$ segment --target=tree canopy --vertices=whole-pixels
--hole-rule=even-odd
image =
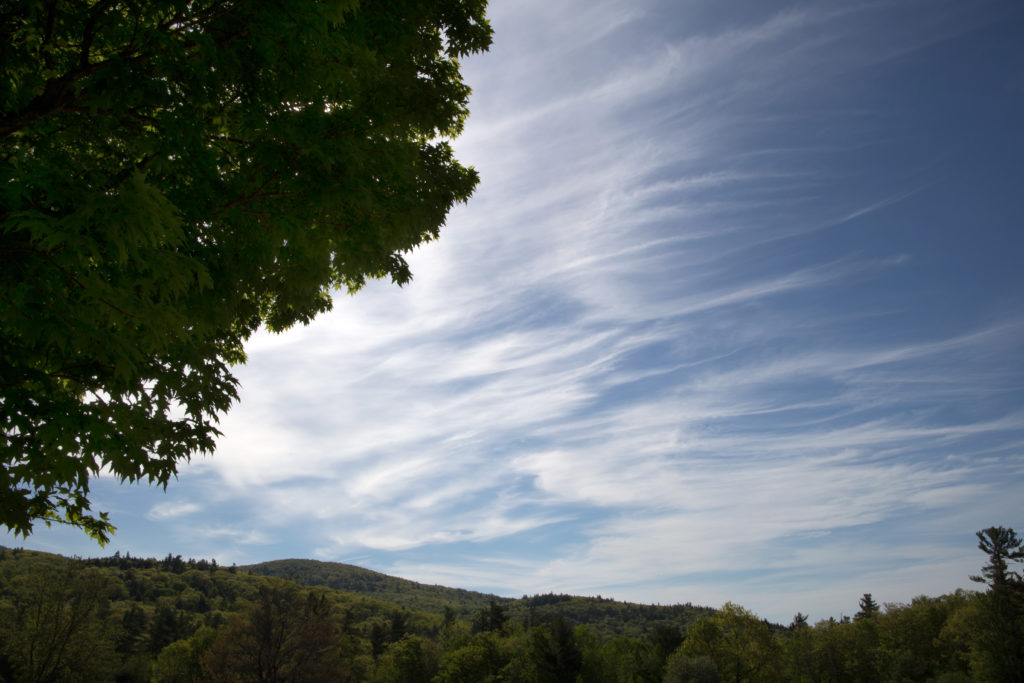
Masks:
[[[969,577],[974,581],[981,583],[988,583],[994,590],[1004,590],[1009,586],[1020,587],[1022,582],[1021,574],[1011,569],[1009,562],[1024,562],[1024,540],[1019,537],[1013,529],[1000,526],[987,528],[976,533],[979,540],[978,548],[989,556],[989,563],[982,568],[982,575]]]
[[[168,681],[199,680],[332,680],[406,683],[410,681],[585,681],[599,683],[650,681],[1024,681],[1024,615],[1007,599],[1017,583],[979,593],[960,590],[937,597],[917,596],[908,603],[877,603],[866,593],[859,603],[875,605],[869,618],[825,618],[812,625],[798,612],[789,628],[768,622],[737,604],[727,603],[720,609],[630,604],[605,599],[551,594],[515,599],[411,582],[346,564],[285,560],[244,567],[220,568],[217,563],[169,554],[162,560],[125,555],[83,560],[0,546],[0,678],[11,681],[66,680]]]
[[[70,523],[105,541],[113,527],[103,513],[93,515],[88,497],[90,478],[106,471],[121,480],[167,484],[182,460],[213,449],[218,418],[238,396],[230,367],[245,360],[243,344],[261,325],[278,332],[330,309],[332,290],[356,291],[370,278],[389,278],[401,285],[412,277],[403,253],[437,237],[451,207],[468,199],[478,180],[476,172],[458,163],[447,140],[462,131],[470,90],[460,75],[459,58],[488,48],[491,36],[483,0],[296,0],[285,3],[212,0],[99,1],[70,3],[12,0],[0,7],[0,429],[0,523],[26,536],[38,520]]]

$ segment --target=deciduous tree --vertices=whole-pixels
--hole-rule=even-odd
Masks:
[[[12,596],[10,603],[0,601],[0,655],[6,655],[17,675],[11,680],[27,681],[82,680],[106,680],[116,667],[112,624],[104,617],[102,608],[107,600],[110,582],[101,572],[72,561],[43,565],[36,571],[19,577],[13,586],[4,587]]]
[[[681,656],[692,658],[706,657],[713,661],[718,673],[724,681],[766,681],[777,680],[784,660],[781,646],[768,623],[757,618],[754,614],[734,603],[726,603],[716,615],[699,619],[691,626],[680,650]]]
[[[330,604],[323,595],[299,592],[292,583],[276,582],[261,587],[247,618],[235,618],[218,635],[203,655],[202,664],[209,680],[229,680],[262,682],[313,680],[338,680],[343,669],[336,647],[337,623]]]
[[[38,520],[76,525],[103,542],[113,528],[105,515],[90,512],[89,479],[105,469],[122,480],[167,484],[182,459],[213,450],[217,419],[237,397],[231,366],[245,359],[243,344],[261,325],[278,332],[330,309],[332,290],[356,291],[370,278],[388,277],[401,285],[412,277],[403,253],[437,237],[451,207],[471,196],[478,174],[457,162],[446,140],[462,131],[470,91],[460,75],[459,58],[488,47],[491,33],[484,15],[486,0],[292,0],[283,3],[236,0],[172,0],[76,2],[9,0],[0,7],[0,525],[26,536]]]

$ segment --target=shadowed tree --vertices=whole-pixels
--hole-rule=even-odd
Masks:
[[[814,634],[809,624],[807,615],[797,611],[788,627],[789,632],[783,643],[790,673],[795,678],[799,679],[804,677],[812,678],[814,673],[813,648]]]
[[[487,608],[482,608],[473,619],[473,632],[477,633],[481,632],[502,631],[508,619],[505,607],[491,599]]]
[[[73,561],[67,561],[57,566],[49,566],[19,578],[12,590],[13,596],[10,604],[0,611],[0,649],[7,657],[16,675],[12,680],[31,682],[70,680],[105,680],[116,668],[113,629],[101,613],[109,587],[109,580],[98,571]]]
[[[294,585],[276,583],[261,587],[254,603],[246,617],[233,619],[218,635],[203,656],[203,666],[208,678],[213,680],[267,683],[290,681],[339,680],[344,669],[337,653],[337,625],[331,606],[323,595],[301,593]]]
[[[719,683],[721,679],[714,661],[709,656],[701,656],[692,658],[684,656],[681,651],[677,651],[669,659],[667,663],[663,683]]]
[[[1018,592],[1022,589],[1022,579],[1020,573],[1010,569],[1010,562],[1024,562],[1024,542],[1012,528],[1001,527],[991,527],[975,533],[979,540],[978,548],[988,555],[989,561],[982,569],[982,575],[970,577],[973,582],[986,583],[994,590]]]
[[[582,656],[572,624],[557,614],[547,625],[531,629],[531,645],[539,681],[546,682],[574,681],[582,666]]]
[[[976,654],[974,661],[977,677],[986,680],[1017,682],[1024,681],[1024,583],[1019,572],[1013,570],[1010,563],[1024,562],[1024,550],[1021,539],[1013,529],[999,526],[977,532],[978,548],[987,554],[989,559],[980,576],[970,576],[973,581],[988,584],[989,590],[982,596],[980,618],[975,642]]]
[[[217,420],[238,396],[231,366],[245,360],[243,344],[261,326],[278,332],[330,309],[334,290],[358,291],[370,277],[405,283],[412,277],[403,253],[437,237],[451,207],[471,196],[478,174],[458,163],[447,140],[462,131],[470,90],[461,77],[458,59],[489,47],[491,32],[484,15],[486,0],[290,0],[284,3],[237,0],[149,0],[145,2],[9,0],[0,5],[0,434],[0,524],[26,536],[38,520],[71,524],[104,541],[113,529],[105,514],[91,514],[89,480],[104,469],[122,480],[168,484],[180,461],[214,449]]]
[[[865,593],[859,602],[859,611],[854,615],[854,620],[859,620],[873,617],[877,615],[879,611],[879,606],[873,599],[870,593]]]

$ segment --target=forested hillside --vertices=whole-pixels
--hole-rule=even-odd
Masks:
[[[799,613],[788,626],[771,624],[732,602],[716,610],[689,606],[660,607],[553,594],[512,599],[402,580],[348,565],[289,560],[241,568],[171,556],[158,560],[121,556],[84,560],[25,550],[0,548],[0,681],[368,681],[373,683],[515,681],[523,682],[756,681],[1022,681],[1023,588],[1009,562],[1021,559],[1020,539],[1008,529],[993,527],[978,535],[989,559],[978,578],[989,590],[914,598],[910,603],[878,605],[869,593],[861,596],[855,616],[810,623]],[[269,573],[278,573],[323,586],[310,587]]]
[[[297,559],[285,559],[238,567],[242,571],[263,576],[274,576],[312,587],[325,587],[368,596],[414,610],[442,614],[446,607],[453,609],[457,615],[468,617],[472,612],[488,606],[491,601],[502,603],[512,602],[507,598],[460,589],[427,585],[384,574],[349,564]]]
[[[596,597],[547,594],[517,599],[435,585],[428,585],[390,576],[355,566],[341,563],[289,559],[268,562],[238,568],[254,574],[288,579],[307,586],[322,586],[384,600],[404,608],[442,615],[450,609],[456,617],[472,620],[493,602],[501,605],[510,619],[528,624],[545,623],[556,617],[562,617],[575,624],[585,624],[592,631],[604,637],[620,636],[641,637],[658,626],[671,625],[682,627],[700,617],[715,613],[712,608],[687,605],[660,606],[631,603]]]

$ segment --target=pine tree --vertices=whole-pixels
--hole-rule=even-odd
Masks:
[[[855,614],[854,619],[859,620],[876,616],[879,611],[879,606],[873,599],[871,593],[865,593],[859,602],[860,610]]]
[[[979,626],[974,646],[976,654],[976,673],[980,678],[1010,682],[1024,682],[1024,583],[1019,572],[1010,569],[1010,562],[1024,562],[1023,542],[1013,529],[999,526],[978,531],[979,548],[989,556],[989,562],[982,569],[982,575],[969,577],[974,581],[989,584],[989,590],[982,598],[982,621]]]
[[[983,567],[981,576],[970,576],[971,580],[981,583],[988,583],[993,590],[1020,590],[1022,583],[1021,574],[1009,569],[1008,561],[1024,562],[1024,542],[1013,529],[999,526],[985,529],[976,533],[979,540],[978,547],[989,556],[989,563]]]

